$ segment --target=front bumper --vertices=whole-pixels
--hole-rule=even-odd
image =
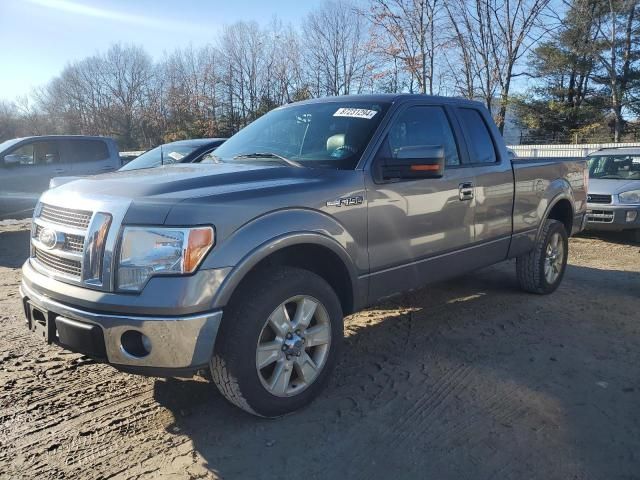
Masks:
[[[606,204],[587,204],[587,223],[586,228],[590,230],[604,230],[617,231],[629,229],[640,229],[640,205]],[[631,221],[628,220],[628,215],[636,217]]]
[[[135,315],[104,313],[82,309],[56,300],[37,291],[37,286],[24,277],[20,289],[28,324],[31,328],[38,321],[45,325],[48,341],[106,362],[117,368],[138,373],[160,375],[174,375],[179,376],[191,373],[209,364],[222,316],[222,310],[175,316],[151,315]],[[131,331],[144,335],[148,340],[148,352],[133,354],[124,334]],[[38,318],[33,318],[34,309]]]

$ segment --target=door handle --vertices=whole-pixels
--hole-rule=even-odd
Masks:
[[[474,184],[470,182],[467,182],[459,184],[459,200],[464,201],[470,200],[474,198]]]
[[[66,171],[67,170],[60,168],[58,168],[54,170],[54,173],[58,174],[61,173],[65,173]]]

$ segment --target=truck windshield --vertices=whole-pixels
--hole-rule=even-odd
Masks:
[[[272,111],[245,127],[216,150],[215,155],[220,162],[269,162],[310,167],[340,169],[354,169],[388,108],[389,103],[377,102],[338,102],[311,103],[282,107]]]
[[[4,152],[3,151],[8,149],[22,140],[24,139],[22,138],[18,138],[14,139],[10,139],[0,143],[0,152]]]
[[[594,156],[589,158],[589,177],[596,179],[631,180],[640,180],[640,155],[612,155],[608,156]]]

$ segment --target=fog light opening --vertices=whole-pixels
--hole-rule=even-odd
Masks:
[[[635,210],[631,211],[627,211],[626,214],[626,221],[629,222],[634,222],[636,219],[638,214],[639,213]]]
[[[150,339],[139,331],[129,330],[122,334],[121,339],[121,346],[123,351],[130,356],[138,358],[142,358],[148,355],[151,350],[151,343]]]

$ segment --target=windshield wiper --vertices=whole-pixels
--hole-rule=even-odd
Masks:
[[[276,159],[289,166],[302,167],[304,166],[300,163],[282,156],[275,153],[269,152],[255,152],[255,153],[235,155],[234,160],[239,159]]]

